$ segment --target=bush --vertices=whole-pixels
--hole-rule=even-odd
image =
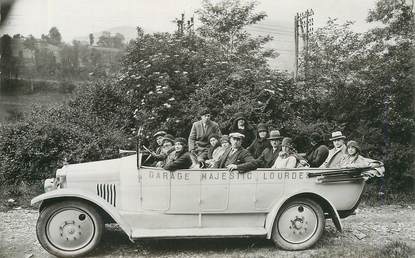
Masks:
[[[47,110],[35,109],[24,121],[13,124],[4,125],[0,127],[0,184],[17,184],[23,181],[34,181],[52,176],[56,169],[62,165],[65,160],[71,163],[76,163],[118,157],[118,149],[122,147],[128,147],[128,135],[123,129],[121,116],[116,116],[115,107],[121,108],[115,88],[110,84],[96,83],[79,90],[69,103],[51,108]],[[123,114],[120,110],[119,114]]]

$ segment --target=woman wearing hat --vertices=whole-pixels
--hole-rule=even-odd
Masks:
[[[292,168],[301,167],[307,165],[308,165],[304,159],[303,159],[298,155],[297,155],[292,142],[292,139],[288,137],[285,137],[282,142],[282,150],[279,154],[272,168]]]
[[[383,167],[383,166],[382,162],[366,158],[361,155],[361,149],[359,145],[356,141],[351,140],[347,144],[347,155],[343,156],[339,163],[339,167],[343,168],[364,167],[369,167],[378,168]]]
[[[229,148],[230,144],[228,135],[223,135],[220,139],[218,135],[213,135],[211,136],[210,137],[210,142],[211,146],[208,151],[208,160],[205,161],[208,166],[212,168],[213,167],[218,167],[218,163],[224,152]]]
[[[262,153],[266,148],[270,148],[271,147],[270,142],[267,138],[268,136],[268,128],[266,124],[264,123],[259,123],[257,127],[257,134],[256,138],[251,145],[247,148],[255,159],[257,159]]]
[[[255,129],[250,125],[248,121],[243,114],[244,113],[236,113],[235,116],[233,123],[229,131],[233,133],[239,133],[244,135],[244,138],[242,144],[242,148],[246,148],[251,145],[254,140],[255,140]]]
[[[163,167],[164,169],[172,171],[182,169],[187,169],[191,167],[193,163],[193,160],[190,153],[188,152],[187,151],[187,142],[185,138],[179,137],[174,140],[174,151],[169,154]]]

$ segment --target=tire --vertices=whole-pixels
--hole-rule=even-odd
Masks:
[[[104,226],[101,216],[93,206],[81,201],[71,200],[52,204],[41,211],[37,221],[36,230],[38,240],[44,249],[53,255],[60,257],[75,257],[82,256],[93,250],[100,241]]]
[[[272,239],[276,246],[285,250],[301,250],[309,248],[315,244],[319,240],[323,233],[325,226],[325,217],[321,206],[311,199],[303,198],[290,201],[281,208],[278,213],[273,226]]]

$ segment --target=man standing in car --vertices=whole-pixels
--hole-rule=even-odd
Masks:
[[[195,155],[196,155],[199,162],[202,162],[207,159],[207,151],[210,145],[209,136],[215,134],[221,137],[221,132],[218,124],[211,120],[211,116],[210,112],[207,108],[203,108],[199,114],[202,120],[193,123],[190,134],[188,139],[188,143],[189,151]]]

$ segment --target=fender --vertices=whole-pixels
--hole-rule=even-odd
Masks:
[[[31,205],[42,201],[65,197],[71,197],[86,200],[91,202],[95,204],[106,212],[107,212],[129,237],[131,239],[132,230],[130,225],[121,217],[118,210],[103,199],[97,196],[92,195],[88,192],[77,189],[57,189],[37,196],[31,200]]]
[[[330,210],[329,213],[338,231],[342,232],[343,229],[339,214],[334,206],[330,201],[318,194],[313,192],[306,192],[302,191],[300,192],[296,192],[289,196],[281,200],[275,204],[271,210],[267,215],[265,222],[265,228],[267,232],[267,239],[271,238],[274,222],[278,213],[278,212],[285,202],[291,198],[300,197],[305,197],[309,196],[316,197],[322,200],[328,204]]]

